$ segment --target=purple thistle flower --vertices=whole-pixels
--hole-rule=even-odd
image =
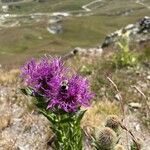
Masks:
[[[70,78],[66,76],[68,69],[64,67],[64,65],[61,60],[60,58],[54,58],[49,60],[49,58],[45,57],[40,60],[41,61],[35,61],[37,60],[33,59],[26,63],[22,68],[22,73],[21,75],[27,85],[33,89],[33,92],[41,95],[47,100],[48,104],[47,109],[51,109],[53,111],[62,110],[66,112],[76,112],[81,106],[85,106],[86,107],[90,105],[90,101],[93,97],[93,95],[90,90],[89,87],[88,81],[84,78],[80,76],[76,75],[75,75]]]
[[[37,60],[33,59],[26,63],[21,69],[22,73],[21,72],[21,77],[23,78],[25,83],[32,88],[33,88],[34,91],[44,96],[49,99],[50,98],[56,94],[62,81],[63,80],[67,69],[64,66],[60,58],[54,58],[50,60],[46,56],[39,61],[35,61]]]
[[[68,80],[64,80],[61,84],[57,93],[56,96],[52,97],[53,98],[49,101],[48,108],[49,109],[55,110],[54,111],[58,109],[64,110],[66,112],[75,112],[82,106],[86,107],[90,105],[90,101],[93,97],[94,95],[90,92],[89,87],[89,85],[86,79],[80,76],[74,75]]]

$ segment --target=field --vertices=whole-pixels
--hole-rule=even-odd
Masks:
[[[149,15],[150,10],[144,6],[133,1],[108,0],[95,3],[88,6],[91,11],[89,12],[83,9],[82,6],[88,4],[91,0],[84,0],[72,1],[66,0],[62,1],[58,0],[56,1],[34,2],[19,4],[10,5],[10,10],[6,13],[12,14],[16,14],[24,16],[22,17],[18,17],[10,18],[4,22],[3,26],[0,26],[0,64],[4,65],[9,64],[15,65],[19,64],[29,57],[40,56],[46,53],[53,55],[61,55],[67,53],[75,47],[93,47],[99,45],[104,39],[106,35],[131,23],[134,23],[138,20],[144,16]],[[54,12],[68,12],[72,16],[64,17],[61,24],[64,31],[60,34],[52,34],[47,31],[47,27],[49,26],[49,20],[53,18],[51,15]],[[43,17],[36,18],[38,19],[33,19],[29,17],[30,14],[39,13],[47,13],[50,15],[43,14]],[[8,24],[18,21],[18,19],[20,24],[12,27]],[[149,1],[145,1],[145,4],[149,5]]]

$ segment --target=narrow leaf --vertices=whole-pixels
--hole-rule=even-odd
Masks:
[[[21,89],[22,93],[26,95],[33,96],[33,90],[29,87],[25,88],[23,88]]]
[[[84,111],[80,111],[78,115],[76,116],[78,116],[76,122],[78,124],[79,124],[84,115],[86,111],[85,109]]]

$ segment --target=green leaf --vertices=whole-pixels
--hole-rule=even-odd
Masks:
[[[46,109],[47,108],[47,104],[45,99],[43,98],[45,97],[43,97],[39,95],[39,96],[34,97],[36,98],[35,105],[40,109]]]
[[[23,88],[21,89],[22,93],[26,95],[33,96],[33,90],[29,87],[25,88]]]
[[[39,109],[39,112],[43,114],[52,124],[55,124],[56,122],[53,115],[48,114],[45,110]]]
[[[132,143],[130,147],[131,150],[138,150],[138,149],[135,143]]]
[[[84,115],[86,111],[86,110],[82,111],[79,111],[79,113],[77,113],[77,117],[76,124],[79,124]]]
[[[74,121],[74,119],[70,117],[63,119],[58,123],[65,123]]]

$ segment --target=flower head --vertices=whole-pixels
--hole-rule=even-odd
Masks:
[[[113,148],[117,140],[117,136],[116,133],[110,128],[106,127],[101,130],[99,131],[98,132],[96,136],[97,143],[99,148],[105,150],[109,150]]]
[[[76,112],[81,106],[85,106],[86,107],[90,105],[90,101],[93,96],[89,89],[89,85],[86,79],[80,76],[76,75],[74,75],[69,79],[62,82],[57,94],[54,98],[53,96],[51,100],[49,103],[48,108],[51,109],[60,109],[65,111],[66,112]]]
[[[105,125],[105,126],[110,128],[114,130],[116,133],[119,129],[120,125],[120,120],[118,116],[114,115],[109,115],[107,118]]]
[[[37,93],[43,96],[48,104],[47,108],[53,111],[60,110],[62,110],[66,112],[76,112],[81,106],[85,106],[86,107],[90,105],[90,101],[93,96],[93,95],[90,91],[88,81],[84,78],[80,76],[76,75],[74,75],[70,77],[66,76],[69,69],[66,68],[60,59],[56,58],[52,59],[45,57],[40,60],[41,61],[35,61],[37,60],[33,59],[25,64],[22,68],[22,73],[21,75],[24,80],[25,83],[32,88],[34,93]]]
[[[32,88],[33,88],[34,91],[48,98],[52,97],[57,91],[64,77],[66,70],[66,69],[60,58],[48,59],[50,58],[45,57],[40,60],[41,61],[35,61],[37,60],[33,59],[28,62],[21,68],[22,72],[22,74],[21,75],[24,80],[25,83]]]

